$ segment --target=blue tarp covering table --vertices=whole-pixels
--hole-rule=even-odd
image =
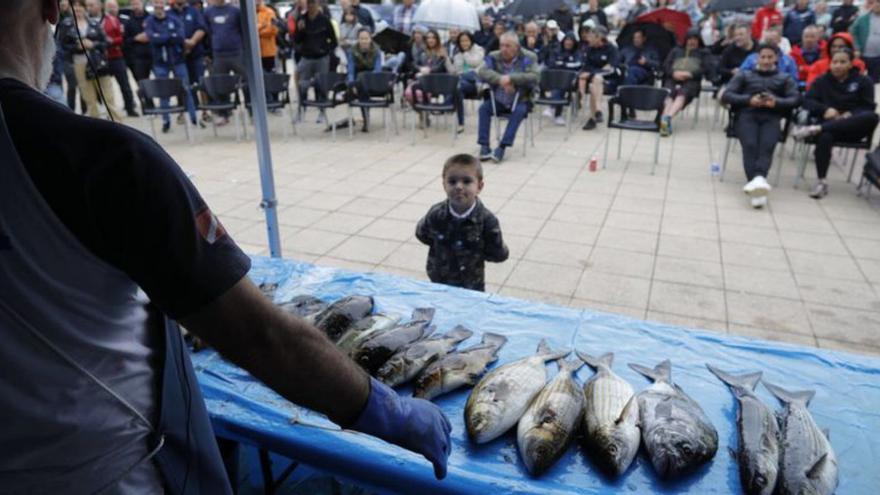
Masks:
[[[653,366],[666,357],[673,361],[673,380],[699,402],[719,431],[719,451],[713,461],[691,476],[677,482],[662,482],[654,476],[649,461],[641,454],[628,472],[617,481],[604,478],[577,445],[572,447],[560,461],[540,478],[530,478],[518,456],[514,430],[487,445],[477,446],[467,441],[462,413],[469,390],[461,390],[435,400],[453,423],[453,446],[446,480],[436,481],[429,463],[421,457],[362,434],[339,430],[323,416],[294,406],[210,350],[192,355],[207,406],[218,435],[271,450],[324,471],[381,491],[413,493],[547,494],[568,493],[740,493],[737,465],[727,449],[736,447],[735,398],[703,365],[708,362],[736,373],[762,369],[767,380],[792,389],[816,389],[810,409],[820,426],[828,428],[840,463],[839,494],[878,494],[880,485],[880,359],[843,353],[694,331],[604,313],[560,307],[458,289],[381,274],[362,274],[277,259],[255,258],[250,276],[256,283],[279,283],[276,301],[286,301],[299,294],[312,294],[330,301],[352,294],[374,295],[377,311],[407,315],[416,307],[435,306],[435,323],[441,333],[460,323],[476,332],[463,346],[478,342],[483,331],[505,334],[510,340],[500,353],[500,364],[534,353],[538,341],[545,337],[553,348],[576,348],[592,354],[615,352],[615,371],[641,390],[648,382],[625,366],[629,361]],[[757,392],[769,405],[777,403],[761,385]],[[581,383],[593,373],[585,367],[577,374]],[[549,376],[558,369],[548,364]]]

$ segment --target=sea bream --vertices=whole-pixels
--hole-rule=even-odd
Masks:
[[[416,379],[413,397],[429,400],[462,387],[475,385],[485,372],[488,365],[496,361],[498,352],[507,342],[507,338],[501,335],[487,332],[483,334],[482,340],[480,344],[448,354],[431,363]]]
[[[363,342],[356,350],[353,355],[354,361],[361,365],[367,372],[374,376],[381,366],[396,353],[411,344],[428,337],[435,331],[435,326],[429,326],[431,320],[414,320],[377,334]]]
[[[776,492],[781,495],[828,495],[834,492],[838,483],[838,462],[834,451],[830,443],[827,431],[821,431],[807,408],[815,393],[811,390],[801,391],[790,391],[763,381],[764,385],[784,406],[778,414],[781,432],[780,472]]]
[[[581,421],[584,404],[584,396],[580,387],[576,382],[573,375],[584,363],[579,360],[559,361],[560,371],[548,384],[544,386],[528,407],[518,423],[517,432],[517,443],[520,455],[529,473],[537,477],[555,463],[568,447]]]
[[[512,427],[521,417],[532,400],[540,391],[547,382],[546,362],[564,357],[571,351],[552,352],[542,338],[536,355],[524,358],[502,366],[486,374],[474,388],[468,398],[464,412],[467,430],[470,438],[477,443],[486,443],[500,436]]]
[[[325,301],[310,295],[298,295],[290,301],[278,304],[279,307],[285,311],[296,316],[307,318],[314,316],[326,309],[328,305]],[[314,323],[313,318],[309,323]]]
[[[459,343],[471,337],[473,332],[464,327],[459,325],[445,334],[435,335],[430,338],[418,341],[393,355],[378,371],[376,377],[381,381],[392,387],[405,383],[414,378],[431,362],[453,350]]]
[[[604,472],[611,476],[619,476],[627,470],[636,456],[640,442],[639,413],[638,401],[631,385],[612,371],[614,354],[608,353],[597,358],[578,351],[577,356],[597,372],[584,384],[583,393],[585,398],[583,443],[585,452],[592,457]]]
[[[331,341],[337,341],[352,324],[373,312],[373,299],[369,296],[348,296],[334,302],[321,312],[314,316],[314,325],[325,333]]]
[[[652,384],[637,395],[639,403],[640,423],[643,441],[654,469],[661,478],[670,479],[691,471],[712,459],[717,451],[718,443],[718,434],[701,407],[680,388],[671,381],[671,364],[669,360],[665,360],[652,369],[634,364],[628,365],[635,371],[652,380]]]
[[[776,485],[778,472],[779,454],[779,430],[776,418],[772,410],[755,395],[754,390],[762,375],[761,372],[739,375],[733,375],[707,364],[707,368],[720,380],[727,385],[739,403],[736,416],[738,435],[738,449],[736,453],[742,486],[746,495],[771,495]]]
[[[340,350],[350,355],[363,341],[377,333],[393,328],[398,325],[401,318],[400,315],[390,315],[379,313],[369,315],[352,324],[338,340],[336,343]]]

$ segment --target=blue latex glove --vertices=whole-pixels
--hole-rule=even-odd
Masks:
[[[447,418],[435,404],[426,400],[399,396],[393,389],[371,377],[371,390],[365,409],[350,428],[377,437],[422,455],[434,465],[435,476],[440,480],[446,476],[448,458],[450,451],[450,438],[451,426]]]

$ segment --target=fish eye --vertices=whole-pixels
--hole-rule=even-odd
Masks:
[[[608,449],[610,454],[612,455],[616,455],[618,452],[618,446],[615,444],[611,444]]]
[[[683,444],[681,447],[682,451],[687,455],[690,455],[692,452],[691,446],[688,444]]]

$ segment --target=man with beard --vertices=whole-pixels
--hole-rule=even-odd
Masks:
[[[232,494],[201,394],[176,321],[292,402],[324,414],[340,426],[373,435],[428,457],[439,479],[446,475],[450,425],[438,407],[427,401],[402,397],[364,372],[314,326],[279,309],[246,277],[250,264],[179,167],[149,136],[121,124],[76,115],[39,92],[47,83],[54,51],[51,25],[59,20],[56,0],[6,0],[0,3],[0,332],[5,338],[0,350],[0,445],[15,454],[0,456],[0,487],[11,493],[165,493]]]

